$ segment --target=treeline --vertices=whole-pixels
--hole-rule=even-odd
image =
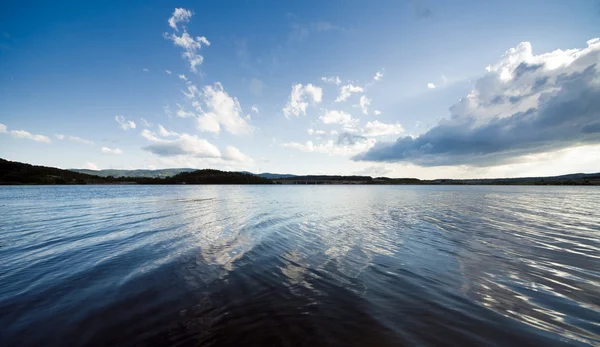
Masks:
[[[82,184],[270,184],[274,183],[270,180],[246,173],[230,172],[206,169],[180,173],[171,177],[163,178],[131,177],[115,177],[111,176],[103,177],[50,167],[32,165],[28,164],[0,159],[0,184],[8,185],[23,184],[53,185]]]

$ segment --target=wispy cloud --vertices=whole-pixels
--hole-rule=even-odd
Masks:
[[[169,40],[173,41],[174,45],[183,49],[182,57],[183,57],[188,61],[192,72],[197,72],[197,66],[203,63],[203,57],[197,52],[204,46],[210,46],[210,43],[206,37],[201,36],[191,37],[184,26],[183,32],[179,37],[176,33],[169,34],[164,32],[164,37]],[[189,22],[193,12],[180,8],[176,8],[173,15],[169,20],[169,25],[178,32],[177,23],[184,22]]]
[[[31,134],[30,132],[23,130],[11,130],[9,131],[7,126],[3,124],[0,123],[0,133],[10,134],[13,138],[20,139],[25,139],[32,140],[38,142],[51,143],[51,139],[48,136],[42,135]]]
[[[117,148],[112,149],[108,147],[102,147],[101,149],[101,153],[106,154],[121,154],[123,153],[121,149]]]
[[[123,130],[135,129],[136,127],[136,125],[134,121],[129,120],[129,121],[125,119],[125,117],[121,115],[117,115],[116,117],[115,115],[115,120],[120,126]]]

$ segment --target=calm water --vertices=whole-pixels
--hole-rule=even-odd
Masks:
[[[489,345],[505,346],[600,345],[600,187],[253,186],[53,186],[45,187],[0,187],[0,346],[256,345],[316,346]]]

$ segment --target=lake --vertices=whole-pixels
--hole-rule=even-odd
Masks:
[[[22,186],[0,187],[0,346],[197,346],[326,346],[481,345],[509,346],[600,345],[600,187],[407,186]]]

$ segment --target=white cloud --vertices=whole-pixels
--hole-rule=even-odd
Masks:
[[[376,111],[375,109],[374,114],[377,116],[381,114],[381,111],[377,110]]]
[[[184,27],[183,33],[179,36],[172,34],[165,33],[163,36],[167,39],[173,41],[174,45],[183,48],[182,57],[188,60],[191,72],[197,72],[197,66],[203,63],[203,56],[197,53],[203,46],[210,46],[210,43],[206,37],[202,36],[198,36],[194,37],[190,36]],[[169,25],[178,32],[177,22],[189,22],[193,12],[180,8],[176,8],[172,16],[169,20]]]
[[[362,95],[360,98],[360,106],[362,110],[363,114],[368,115],[368,107],[370,106],[371,102],[372,99],[366,96],[367,95]]]
[[[107,147],[102,147],[101,150],[102,153],[105,154],[121,154],[123,153],[121,149],[117,148],[112,149]]]
[[[251,110],[253,112],[257,114],[259,113],[259,110],[257,105],[252,105]]]
[[[0,124],[0,133],[5,133],[7,132],[7,128],[6,125],[5,125],[1,123]]]
[[[169,70],[165,70],[165,74],[166,73],[170,75],[173,73]]]
[[[222,157],[225,161],[226,160],[242,163],[246,163],[250,164],[254,161],[249,157],[241,152],[240,150],[233,146],[226,146]]]
[[[374,77],[373,78],[374,81],[378,81],[382,79],[383,77],[383,73],[381,71],[377,71]]]
[[[338,102],[342,102],[346,100],[350,97],[352,93],[359,93],[363,92],[363,88],[359,86],[355,86],[351,84],[347,85],[345,85],[341,87],[340,94],[336,100],[334,101]]]
[[[321,80],[326,83],[338,85],[340,85],[342,82],[338,76],[334,76],[336,77],[322,77]]]
[[[308,105],[316,105],[322,101],[322,89],[309,83],[305,87],[301,84],[292,85],[292,90],[288,101],[283,110],[284,115],[288,118],[291,116],[295,116],[306,115],[306,109]]]
[[[159,124],[158,127],[159,135],[163,137],[178,136],[180,135],[176,132],[166,130],[163,126]]]
[[[85,165],[84,165],[86,169],[95,170],[99,170],[97,165],[94,163],[90,162],[86,162]]]
[[[181,22],[181,23],[185,23],[189,22],[193,14],[192,11],[181,8],[176,8],[173,13],[173,15],[169,18],[168,22],[170,27],[178,31],[178,29],[177,24]]]
[[[392,124],[388,124],[377,121],[367,122],[363,130],[363,134],[366,136],[375,136],[398,135],[404,133],[404,129],[400,123]]]
[[[191,72],[197,72],[197,65],[202,64],[203,60],[203,56],[202,56],[196,52],[201,49],[202,46],[210,46],[210,43],[207,38],[202,36],[192,37],[188,33],[184,31],[180,37],[175,34],[168,35],[170,34],[165,33],[164,37],[174,42],[175,45],[181,47],[184,51],[182,55],[189,63]]]
[[[120,125],[123,130],[135,129],[136,127],[136,125],[134,121],[130,121],[126,120],[124,116],[118,115],[119,116],[115,116],[115,121]]]
[[[22,130],[11,130],[10,133],[14,138],[21,139],[27,139],[39,142],[50,143],[51,143],[51,139],[47,136],[41,135],[32,134],[26,131]],[[4,126],[4,131],[2,132],[7,132],[6,130],[6,126]]]
[[[532,156],[547,158],[547,162],[555,162],[555,153],[562,150],[567,151],[578,146],[600,144],[600,124],[597,111],[600,107],[600,39],[594,39],[587,42],[587,48],[560,50],[534,56],[530,42],[523,42],[507,51],[496,64],[488,66],[484,75],[476,81],[471,92],[451,107],[449,117],[441,119],[426,132],[416,137],[404,136],[386,144],[382,144],[355,158],[361,160],[393,162],[408,162],[421,166],[453,166],[484,167],[519,164],[530,160]]]
[[[228,162],[242,164],[250,164],[254,161],[235,147],[231,146],[226,146],[224,151],[222,152],[214,145],[202,138],[184,133],[180,134],[165,129],[159,125],[160,136],[172,136],[176,138],[172,139],[163,139],[145,128],[140,135],[151,143],[147,146],[143,147],[144,150],[161,157],[177,157],[179,161],[184,160],[196,159],[217,160],[224,162]]]
[[[363,152],[373,147],[376,142],[376,139],[371,139],[361,138],[361,139],[352,143],[346,143],[334,142],[332,139],[320,144],[315,144],[311,141],[307,141],[306,143],[290,142],[281,144],[282,147],[295,149],[301,151],[311,153],[318,153],[331,155],[350,156]]]
[[[143,72],[149,72],[149,69],[145,68],[144,67]]]
[[[326,133],[326,131],[322,130],[317,130],[310,128],[307,131],[309,135],[325,135]]]
[[[359,120],[353,119],[351,115],[343,111],[333,110],[325,110],[325,114],[318,118],[325,124],[341,124],[347,126],[353,125]]]
[[[182,80],[187,81],[187,77],[183,74],[178,74],[178,77]]]
[[[431,89],[435,89],[436,87],[437,86],[433,83],[428,83],[427,86],[427,88]]]
[[[208,111],[203,114],[198,120],[197,126],[201,131],[205,131],[219,133],[222,127],[228,132],[235,135],[246,134],[250,133],[253,129],[241,115],[243,114],[241,106],[237,98],[229,96],[223,87],[221,83],[217,82],[212,86],[205,86],[203,89],[203,101]]]
[[[160,156],[190,155],[192,156],[202,158],[217,158],[221,156],[221,154],[218,148],[209,142],[194,135],[185,134],[180,134],[175,140],[169,140],[160,138],[154,133],[145,128],[140,135],[152,143],[142,149]]]
[[[90,140],[88,140],[75,136],[66,136],[62,134],[55,134],[54,136],[59,140],[63,140],[67,139],[71,141],[80,143],[84,144],[88,144],[90,145],[94,144],[94,142]]]

